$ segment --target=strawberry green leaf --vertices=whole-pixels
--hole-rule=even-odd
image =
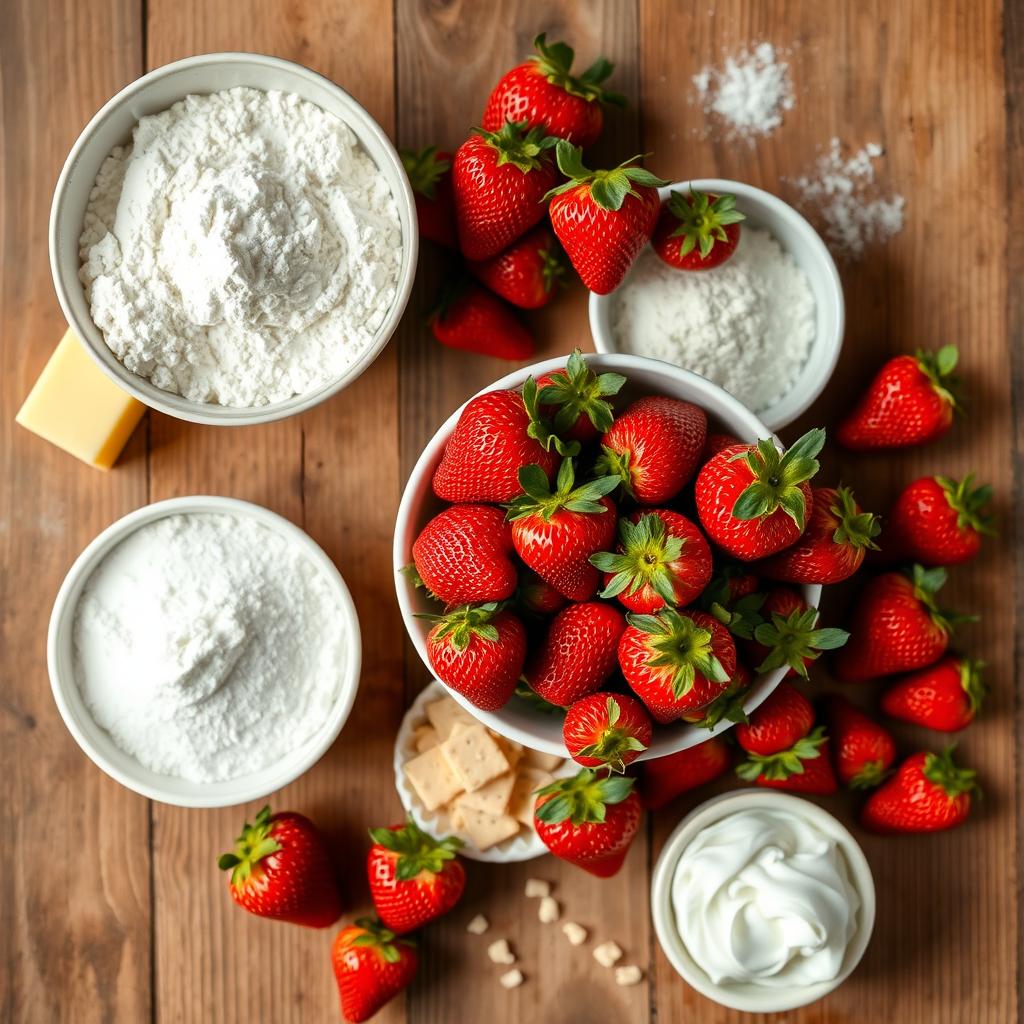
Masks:
[[[512,521],[534,516],[550,521],[556,514],[564,510],[592,515],[605,514],[609,511],[599,500],[611,493],[618,485],[618,480],[608,477],[599,477],[575,487],[574,465],[571,459],[565,458],[560,466],[554,492],[550,487],[546,476],[539,466],[523,466],[519,472],[519,481],[524,493],[507,505],[507,520]]]
[[[824,444],[825,432],[818,427],[804,435],[781,455],[770,439],[763,439],[753,446],[732,457],[733,461],[742,459],[747,463],[751,476],[751,482],[739,496],[732,510],[733,517],[745,521],[764,518],[781,508],[802,530],[805,526],[806,502],[800,485],[811,479],[820,467],[816,458]]]
[[[876,515],[859,511],[851,491],[848,487],[840,486],[836,490],[836,497],[829,510],[838,521],[838,525],[833,534],[832,540],[837,544],[851,547],[856,550],[865,549],[877,550],[878,546],[873,539],[881,532],[881,526]]]
[[[545,152],[555,147],[558,141],[555,137],[547,135],[543,126],[529,127],[526,121],[515,122],[507,121],[498,132],[490,132],[480,128],[473,128],[472,132],[480,137],[498,152],[497,166],[511,164],[525,174],[540,168],[546,158]]]
[[[401,829],[371,828],[369,833],[374,843],[398,855],[396,866],[396,878],[400,881],[410,881],[425,871],[436,874],[444,870],[445,862],[455,859],[458,850],[463,844],[455,835],[439,840],[421,830],[410,816]]]
[[[636,155],[614,169],[591,171],[582,163],[582,149],[564,140],[560,140],[556,147],[556,158],[559,169],[568,180],[552,189],[544,196],[545,200],[560,195],[582,186],[588,186],[590,198],[603,210],[619,211],[627,196],[639,197],[633,186],[657,188],[668,183],[633,163],[641,157]]]
[[[824,728],[818,727],[787,750],[770,755],[749,754],[747,759],[736,768],[737,775],[747,781],[754,781],[760,777],[769,780],[783,780],[793,775],[804,774],[804,761],[815,759],[821,755],[821,748],[827,738]]]
[[[560,779],[538,790],[537,795],[552,795],[552,799],[545,801],[534,813],[538,820],[551,824],[568,821],[575,825],[604,822],[606,806],[624,802],[632,792],[634,780],[626,776],[610,775],[601,777],[593,770],[584,768],[575,776],[569,779]]]
[[[996,536],[992,516],[985,513],[984,509],[992,500],[992,488],[988,485],[973,487],[974,474],[970,473],[958,482],[946,477],[938,476],[934,478],[943,489],[948,504],[957,514],[957,527],[961,530],[972,530],[983,535]]]
[[[257,815],[252,824],[246,822],[232,852],[221,856],[218,860],[218,865],[221,870],[231,870],[231,886],[243,886],[250,879],[253,868],[264,858],[280,850],[281,846],[272,835],[274,826],[269,805],[265,805]]]
[[[684,256],[698,248],[702,260],[710,254],[716,241],[727,241],[726,227],[741,222],[746,216],[735,208],[735,196],[724,194],[712,199],[708,194],[691,189],[688,195],[678,191],[671,191],[666,205],[669,211],[679,223],[669,237],[680,238],[680,255]]]
[[[612,73],[614,65],[603,56],[599,58],[579,76],[572,76],[571,67],[575,56],[573,49],[563,42],[546,43],[546,33],[541,33],[534,39],[534,46],[538,53],[530,57],[549,83],[559,87],[571,95],[578,96],[590,102],[594,101],[622,105],[626,99],[619,94],[605,90],[600,86]]]
[[[953,758],[955,743],[938,754],[929,752],[926,756],[922,772],[928,780],[942,789],[950,801],[963,794],[981,795],[977,780],[977,775],[975,771],[958,767]]]
[[[668,535],[664,521],[656,515],[646,513],[636,524],[626,517],[620,518],[618,526],[620,553],[600,552],[590,557],[591,564],[602,571],[615,574],[599,596],[610,598],[624,592],[631,596],[648,585],[669,605],[677,604],[672,565],[682,557],[685,542],[680,538]]]
[[[500,609],[500,604],[493,602],[475,605],[466,604],[440,615],[416,613],[415,617],[434,622],[436,630],[431,629],[431,642],[436,643],[445,639],[459,652],[465,651],[474,638],[493,643],[499,642],[500,637],[497,629],[491,622]]]
[[[562,456],[574,456],[580,452],[580,444],[574,441],[566,442],[558,435],[557,428],[552,429],[552,424],[541,414],[538,388],[535,380],[531,375],[524,384],[522,391],[523,402],[529,418],[527,432],[528,436],[539,442],[546,451],[550,451],[552,447]]]
[[[613,408],[604,398],[616,395],[627,380],[622,375],[611,373],[593,374],[578,348],[569,358],[565,369],[552,375],[551,381],[540,389],[538,400],[540,405],[557,407],[553,426],[556,432],[565,432],[575,425],[579,418],[585,415],[599,432],[604,433],[611,427],[613,420]]]
[[[449,170],[451,163],[446,159],[439,160],[435,157],[438,151],[436,146],[430,146],[417,152],[409,149],[400,149],[400,157],[414,191],[428,199],[434,199],[437,182]]]
[[[698,673],[710,682],[728,683],[729,677],[712,649],[712,632],[705,629],[688,616],[681,614],[670,608],[665,608],[656,615],[627,615],[628,624],[648,635],[647,646],[649,653],[647,663],[648,668],[665,668],[671,671],[670,682],[674,696],[679,700],[693,688]]]

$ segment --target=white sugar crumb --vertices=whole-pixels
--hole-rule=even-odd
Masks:
[[[481,914],[477,914],[467,925],[467,932],[476,935],[483,935],[489,928],[489,922],[485,916]]]
[[[526,880],[524,893],[527,898],[543,898],[549,896],[551,891],[551,887],[549,881],[533,878]]]
[[[643,979],[643,972],[638,966],[634,965],[615,967],[614,975],[616,984],[624,987],[638,984]]]
[[[731,135],[750,139],[772,133],[782,124],[784,113],[794,107],[795,101],[787,63],[779,59],[775,48],[771,43],[763,42],[734,55],[727,56],[722,67],[706,66],[691,78],[704,112],[716,115],[725,123]]]
[[[513,969],[500,976],[499,981],[500,985],[507,989],[512,989],[521,985],[525,978],[519,969]]]
[[[487,951],[489,959],[495,964],[510,965],[516,963],[516,956],[512,951],[507,940],[503,938],[495,941],[490,944]]]
[[[882,194],[877,182],[874,162],[884,155],[884,148],[876,143],[869,143],[850,155],[844,155],[844,146],[838,138],[831,138],[827,151],[818,158],[812,172],[792,180],[800,193],[799,205],[806,211],[818,215],[822,223],[826,240],[837,256],[847,259],[856,259],[862,256],[867,245],[886,242],[903,228],[905,200],[900,194]]]
[[[547,924],[556,922],[560,916],[560,909],[559,905],[555,899],[549,896],[545,896],[540,901],[538,916],[541,923]]]
[[[566,922],[561,929],[572,946],[579,946],[586,942],[588,935],[587,930],[577,923],[573,922]]]
[[[604,967],[609,968],[613,967],[623,955],[622,949],[613,941],[606,941],[593,949],[593,955],[595,960]]]

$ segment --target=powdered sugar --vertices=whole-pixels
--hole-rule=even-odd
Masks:
[[[87,209],[80,244],[83,282],[93,318],[113,352],[129,368],[163,389],[196,401],[235,406],[259,406],[311,391],[342,373],[370,343],[395,298],[402,245],[397,207],[386,180],[343,121],[292,94],[237,88],[206,96],[190,96],[165,112],[140,119],[130,147],[116,148],[102,166]]]

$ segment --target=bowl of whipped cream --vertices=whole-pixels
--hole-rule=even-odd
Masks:
[[[181,419],[216,425],[241,425],[278,420],[316,405],[354,381],[388,344],[409,299],[417,260],[418,236],[412,192],[400,159],[380,125],[345,90],[303,66],[257,53],[212,53],[193,57],[153,70],[114,96],[90,121],[74,144],[58,180],[51,210],[49,241],[53,282],[66,319],[104,372],[144,404]]]
[[[875,889],[869,865],[856,840],[836,818],[816,805],[785,793],[746,789],[710,799],[685,817],[669,838],[657,862],[652,881],[652,915],[659,942],[673,967],[693,988],[719,1004],[744,1012],[784,1012],[815,1002],[839,986],[857,967],[870,941],[875,917]]]

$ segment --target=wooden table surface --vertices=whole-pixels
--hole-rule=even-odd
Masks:
[[[993,691],[984,717],[963,736],[958,753],[982,776],[987,797],[967,826],[948,835],[901,840],[862,837],[879,888],[878,928],[861,968],[837,993],[788,1021],[1004,1022],[1018,1018],[1020,809],[1017,785],[1020,707],[1013,694],[1020,558],[1012,537],[1021,457],[1021,336],[1024,314],[1020,283],[1024,213],[1022,130],[1024,9],[997,1],[819,0],[472,3],[402,0],[8,0],[0,6],[2,337],[0,341],[0,779],[0,1017],[15,1022],[307,1022],[337,1020],[336,992],[327,959],[331,936],[254,919],[232,906],[215,863],[249,809],[185,810],[145,801],[107,778],[77,749],[56,712],[47,681],[43,641],[53,596],[72,559],[103,526],[146,502],[197,492],[231,495],[267,505],[304,527],[337,562],[354,593],[363,628],[365,664],[357,707],[338,743],[314,769],[272,800],[319,820],[351,867],[350,908],[368,905],[362,871],[367,826],[399,816],[390,770],[393,738],[404,707],[428,677],[404,638],[393,592],[389,545],[400,489],[424,441],[457,404],[509,366],[439,349],[423,325],[444,261],[425,250],[415,294],[396,339],[356,385],[304,416],[256,429],[215,429],[149,414],[113,474],[92,471],[13,425],[13,415],[64,329],[47,268],[46,231],[52,188],[67,151],[89,117],[109,96],[145,71],[189,54],[230,49],[261,51],[303,62],[349,89],[401,145],[459,144],[499,73],[525,55],[537,30],[571,40],[585,62],[602,52],[617,63],[614,83],[631,104],[611,117],[599,158],[611,162],[645,150],[650,168],[669,178],[719,176],[741,179],[794,198],[783,178],[804,171],[830,138],[885,145],[880,184],[907,196],[905,230],[842,272],[848,308],[845,348],[831,388],[803,422],[830,425],[885,354],[958,343],[971,405],[949,439],[912,455],[830,458],[828,469],[854,485],[867,506],[882,509],[902,483],[924,472],[977,473],[996,485],[1003,534],[975,563],[952,572],[948,603],[983,616],[960,636],[969,653],[987,660]],[[425,936],[422,969],[412,989],[379,1016],[382,1022],[532,1019],[550,1024],[739,1019],[687,989],[658,951],[646,908],[650,868],[668,831],[707,790],[650,820],[617,879],[601,882],[550,859],[519,867],[474,866],[463,906]],[[706,63],[764,38],[786,49],[798,100],[775,135],[748,146],[705,135],[689,78]],[[614,937],[645,970],[644,985],[620,990],[588,954],[536,920],[536,903],[521,899],[523,880],[534,874],[554,880],[564,911],[600,937]],[[589,345],[584,293],[579,286],[534,320],[544,356]],[[464,923],[479,910],[518,948],[527,984],[508,994]],[[838,796],[827,805],[848,820],[856,803]],[[906,750],[937,738],[905,729]]]

